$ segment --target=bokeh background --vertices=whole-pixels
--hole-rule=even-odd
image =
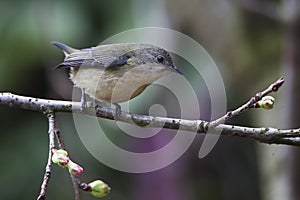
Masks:
[[[154,26],[173,29],[188,35],[203,45],[218,65],[225,83],[229,110],[235,108],[245,102],[253,95],[281,76],[285,77],[286,83],[275,96],[278,103],[272,111],[252,110],[233,119],[228,123],[255,127],[268,126],[280,128],[299,127],[300,82],[297,78],[300,69],[299,14],[299,2],[295,0],[179,0],[115,0],[105,1],[91,0],[87,1],[71,0],[20,1],[14,0],[1,0],[0,5],[0,91],[45,98],[70,100],[72,96],[72,85],[65,70],[51,70],[62,58],[62,53],[49,43],[54,40],[63,42],[77,48],[95,46],[110,36],[129,29],[141,27]],[[212,152],[203,159],[198,159],[198,151],[204,136],[198,136],[187,152],[178,160],[171,165],[158,171],[142,174],[133,174],[117,171],[102,164],[90,155],[78,137],[71,114],[64,113],[57,116],[58,124],[73,160],[84,166],[85,173],[79,177],[86,182],[101,178],[112,187],[112,191],[105,199],[141,200],[160,199],[166,200],[231,199],[258,200],[297,199],[300,195],[297,189],[300,181],[299,168],[299,148],[280,145],[272,145],[260,144],[249,139],[229,137],[221,137]],[[36,112],[9,108],[0,106],[0,158],[0,199],[35,199],[38,195],[47,159],[48,143],[46,116]],[[47,192],[47,199],[73,199],[72,184],[67,171],[54,165],[52,175]],[[126,146],[130,141],[121,134],[114,134],[116,143]],[[87,193],[81,192],[81,199],[97,199]],[[172,133],[168,132],[166,138],[172,137]],[[203,119],[210,115],[203,113]]]

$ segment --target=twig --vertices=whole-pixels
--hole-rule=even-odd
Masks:
[[[276,92],[283,84],[284,82],[284,78],[282,77],[280,78],[269,86],[268,88],[263,91],[256,94],[255,96],[251,97],[249,101],[243,105],[236,109],[232,111],[227,112],[226,115],[225,115],[218,119],[211,122],[209,126],[214,127],[220,124],[224,123],[229,119],[242,113],[252,108],[255,108],[258,101],[260,100],[265,96],[272,92]]]
[[[78,184],[79,186],[77,177],[71,174],[70,175],[72,181],[74,192],[74,196],[75,198],[73,199],[78,200],[80,200],[80,197]]]
[[[59,149],[63,149],[66,150],[66,149],[65,145],[61,136],[60,130],[59,129],[55,129],[55,133],[59,148]]]
[[[46,192],[47,186],[51,176],[52,160],[53,151],[55,146],[55,140],[54,142],[55,134],[55,115],[53,111],[49,110],[47,113],[47,115],[49,126],[49,132],[48,130],[49,136],[49,149],[47,165],[46,166],[43,180],[40,193],[37,199],[39,200],[43,200],[47,197],[45,196]]]
[[[77,177],[70,173],[70,176],[72,181],[74,192],[74,196],[75,198],[73,199],[77,200],[80,200],[79,188],[78,184],[79,180],[78,181]],[[59,129],[55,129],[55,133],[60,150],[61,149],[67,150],[66,149],[66,148],[60,133]]]

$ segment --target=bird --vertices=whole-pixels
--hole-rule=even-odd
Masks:
[[[118,108],[120,103],[125,102],[139,95],[153,82],[171,73],[177,73],[182,74],[182,72],[174,65],[172,57],[168,51],[155,45],[143,43],[128,43],[108,44],[87,48],[79,49],[75,49],[65,44],[54,41],[51,43],[62,50],[65,56],[64,60],[55,67],[55,69],[64,68],[70,68],[70,79],[74,84],[75,87],[81,88],[83,92],[87,94],[92,98],[101,102],[113,104]]]

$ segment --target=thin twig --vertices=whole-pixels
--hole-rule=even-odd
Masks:
[[[74,199],[76,200],[80,200],[80,196],[78,187],[79,183],[78,185],[78,180],[76,176],[75,176],[70,173],[70,176],[72,181],[74,192]]]
[[[238,108],[232,111],[227,112],[226,115],[223,116],[211,122],[209,126],[214,127],[220,124],[224,123],[229,119],[242,113],[252,108],[255,108],[258,101],[262,99],[265,96],[272,92],[276,92],[283,84],[284,82],[284,78],[282,77],[280,78],[263,91],[258,93],[254,96],[250,98],[250,100],[246,103]]]
[[[66,148],[62,138],[61,133],[59,129],[55,129],[55,133],[57,141],[59,148],[60,149],[66,150]]]
[[[44,200],[46,197],[46,192],[47,186],[51,176],[52,162],[52,158],[53,152],[55,145],[55,140],[54,142],[55,134],[55,114],[53,111],[49,111],[48,113],[47,111],[47,115],[49,126],[49,132],[48,130],[49,136],[49,149],[47,165],[46,166],[43,180],[40,193],[37,199],[40,200]]]
[[[79,187],[78,181],[77,177],[70,173],[70,176],[72,181],[74,192],[74,199],[76,200],[80,200]],[[61,149],[67,150],[66,149],[66,148],[61,135],[59,129],[55,129],[55,133],[60,150]]]

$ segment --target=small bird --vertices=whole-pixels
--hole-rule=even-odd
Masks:
[[[74,85],[84,90],[92,98],[102,102],[118,105],[118,103],[125,102],[141,94],[151,83],[168,74],[175,72],[182,74],[174,64],[170,54],[164,49],[154,45],[139,43],[128,43],[101,45],[99,46],[78,50],[58,42],[51,42],[65,53],[65,60],[54,68],[70,68],[70,78]]]

